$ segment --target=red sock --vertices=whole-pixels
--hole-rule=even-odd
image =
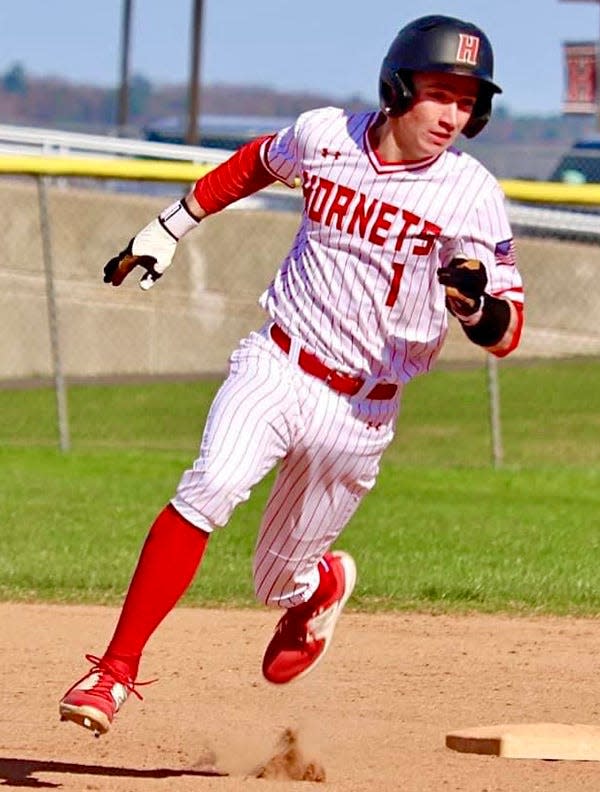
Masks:
[[[158,516],[151,528],[144,544],[124,602],[116,629],[104,657],[126,663],[131,671],[131,678],[135,680],[142,651],[149,638],[164,618],[172,609],[189,586],[200,563],[210,535],[194,526],[179,514],[170,503]]]

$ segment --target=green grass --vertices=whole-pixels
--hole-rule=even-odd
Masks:
[[[569,361],[531,365],[501,366],[500,381],[502,426],[506,462],[511,465],[563,464],[600,466],[600,360],[587,362]],[[220,381],[114,386],[71,386],[68,391],[68,413],[73,447],[78,450],[108,448],[182,451],[195,454],[207,410]],[[470,466],[487,466],[491,459],[486,371],[481,369],[437,370],[410,383],[406,390],[397,438],[389,452],[390,459],[397,462],[439,467]],[[0,390],[0,444],[6,446],[57,446],[55,398],[51,388],[26,390]]]
[[[407,390],[397,437],[385,457],[377,487],[365,500],[339,543],[356,555],[360,579],[350,604],[361,609],[463,610],[584,614],[600,614],[600,588],[597,571],[600,559],[600,430],[598,412],[598,363],[506,367],[501,370],[503,432],[507,465],[499,471],[490,467],[485,371],[439,371],[412,383]],[[0,543],[0,599],[117,603],[122,598],[151,520],[173,492],[182,470],[193,461],[207,410],[218,382],[69,388],[69,402],[73,450],[65,455],[56,449],[53,394],[48,390],[0,391]],[[272,480],[270,476],[235,514],[228,527],[213,537],[201,571],[185,599],[188,604],[252,605],[251,556],[260,517]]]

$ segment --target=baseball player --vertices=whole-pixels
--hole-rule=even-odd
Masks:
[[[136,682],[141,654],[151,634],[189,587],[213,531],[226,525],[236,505],[249,497],[252,487],[277,465],[279,470],[260,527],[252,564],[256,595],[261,602],[284,610],[262,659],[262,675],[273,684],[289,683],[313,670],[329,648],[337,620],[355,585],[357,567],[349,553],[331,549],[364,497],[374,486],[383,452],[391,443],[405,383],[434,366],[445,337],[451,313],[471,342],[500,357],[509,354],[519,343],[523,318],[523,292],[502,192],[496,180],[479,162],[453,146],[459,135],[477,136],[490,118],[493,95],[501,90],[493,81],[493,54],[488,38],[476,25],[458,19],[437,15],[420,18],[401,28],[383,61],[380,77],[380,110],[354,114],[331,106],[302,114],[292,126],[247,144],[142,229],[104,269],[104,281],[117,287],[136,266],[142,271],[141,288],[150,289],[169,268],[178,241],[211,214],[277,180],[291,186],[300,181],[304,198],[302,218],[294,242],[260,301],[267,318],[264,326],[243,339],[231,356],[229,372],[210,409],[196,462],[183,473],[173,499],[158,515],[143,546],[114,634],[103,656],[87,656],[93,667],[60,700],[60,716],[102,735],[130,693],[141,698]]]

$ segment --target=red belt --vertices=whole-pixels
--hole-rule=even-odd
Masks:
[[[330,368],[320,361],[317,356],[301,348],[298,359],[298,364],[303,371],[325,382],[334,391],[348,395],[355,395],[363,387],[365,380]],[[387,400],[393,398],[397,392],[397,386],[392,383],[379,383],[367,394],[365,398],[376,400]],[[291,338],[276,324],[272,324],[270,328],[270,334],[273,340],[284,353],[289,354],[291,346]]]

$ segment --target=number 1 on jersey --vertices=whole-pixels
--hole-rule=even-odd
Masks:
[[[385,305],[389,307],[393,307],[398,297],[402,277],[405,265],[404,263],[392,262],[393,274],[392,280]]]

